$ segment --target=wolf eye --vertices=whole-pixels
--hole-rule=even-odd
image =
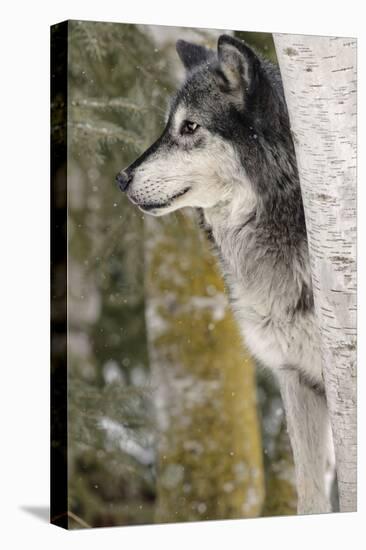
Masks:
[[[187,121],[184,121],[181,127],[180,133],[183,135],[192,134],[199,128],[199,125],[196,123],[191,121],[185,120]]]

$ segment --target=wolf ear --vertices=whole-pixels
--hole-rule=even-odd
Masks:
[[[243,41],[228,35],[221,35],[218,40],[218,56],[220,67],[232,91],[237,90],[244,85],[246,92],[251,92],[254,88],[258,74],[259,64],[259,60],[257,56]]]
[[[203,63],[207,62],[214,57],[213,51],[203,46],[184,41],[185,40],[178,40],[176,44],[176,49],[179,56],[185,68],[189,71],[194,67]]]

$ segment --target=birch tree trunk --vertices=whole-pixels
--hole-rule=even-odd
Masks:
[[[293,134],[305,210],[316,312],[321,334],[324,378],[335,447],[340,503],[340,511],[356,511],[356,505],[356,315],[356,39],[274,34],[274,38]]]

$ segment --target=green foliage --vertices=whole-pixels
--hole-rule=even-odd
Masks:
[[[136,26],[72,21],[69,28],[69,278],[69,430],[70,510],[92,526],[138,523],[152,521],[154,449],[153,445],[145,321],[143,234],[143,221],[141,216],[120,193],[114,185],[115,174],[132,160],[154,138],[162,123],[162,107],[167,83],[159,72],[164,73],[165,61],[156,64],[155,46],[149,33]],[[153,81],[155,93],[150,93],[151,86]],[[72,527],[81,525],[70,521]]]
[[[277,63],[277,58],[273,38],[271,33],[264,33],[244,31],[236,31],[235,34],[237,37],[247,42],[248,45],[254,48],[258,52],[263,55],[263,57],[268,59],[274,63]]]
[[[84,153],[97,164],[102,164],[106,157],[128,162],[147,145],[151,136],[162,122],[164,113],[162,95],[169,87],[170,81],[164,56],[159,55],[148,30],[135,25],[73,21],[70,25],[69,46],[70,88],[71,100],[69,104],[70,109],[71,151],[75,143],[80,156]],[[149,113],[149,123],[141,118]],[[155,93],[150,93],[153,85]],[[116,171],[122,167],[119,163]]]
[[[262,515],[266,516],[287,515],[292,515],[296,513],[297,501],[292,451],[287,433],[285,417],[281,399],[277,385],[270,374],[258,368],[257,373],[258,401],[261,417],[263,450],[266,486],[266,497]]]

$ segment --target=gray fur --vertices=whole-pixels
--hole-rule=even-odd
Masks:
[[[178,41],[177,50],[187,70],[187,78],[174,98],[165,130],[160,138],[126,170],[117,175],[120,186],[140,209],[153,215],[162,215],[187,206],[196,208],[203,226],[217,252],[229,292],[231,303],[245,341],[254,356],[277,375],[284,402],[295,461],[300,513],[326,512],[330,509],[324,485],[324,471],[328,449],[326,433],[328,425],[322,373],[319,336],[314,314],[313,296],[304,215],[295,155],[279,71],[238,39],[224,35],[219,38],[217,55],[203,47]]]

